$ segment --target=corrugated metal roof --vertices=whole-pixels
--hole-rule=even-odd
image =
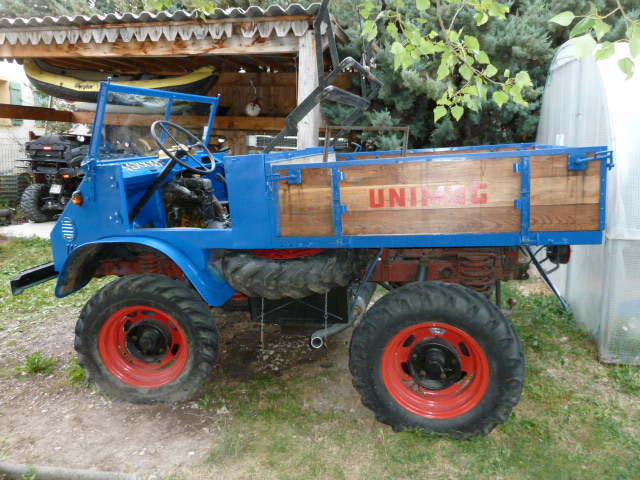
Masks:
[[[201,18],[201,14],[195,11],[191,12],[180,10],[172,13],[164,11],[157,13],[143,12],[139,14],[126,13],[122,15],[118,14],[96,15],[89,16],[79,15],[75,17],[63,16],[54,18],[49,16],[42,18],[0,18],[0,29],[26,29],[48,27],[73,27],[111,25],[133,23],[178,22],[197,20]],[[207,19],[275,18],[285,16],[315,16],[320,8],[320,3],[315,3],[306,8],[298,4],[291,4],[284,8],[278,5],[272,5],[265,9],[253,5],[246,10],[241,8],[225,9],[216,9],[213,13],[205,15]]]

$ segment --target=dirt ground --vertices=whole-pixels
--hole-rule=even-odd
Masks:
[[[204,403],[211,398],[216,399],[216,392],[258,376],[278,376],[296,369],[323,369],[329,364],[339,364],[346,371],[348,333],[330,342],[329,348],[313,351],[307,348],[307,335],[280,335],[280,326],[265,326],[265,348],[260,348],[260,325],[250,321],[247,313],[227,313],[215,310],[222,338],[219,360],[213,376],[205,387],[192,401],[176,405],[136,405],[114,401],[97,393],[95,389],[82,389],[70,382],[66,370],[75,356],[73,348],[73,331],[78,311],[69,311],[20,333],[11,327],[0,333],[0,365],[6,369],[0,376],[0,462],[19,463],[142,474],[146,477],[157,471],[164,478],[172,473],[184,472],[203,462],[219,437],[220,431],[233,422],[233,413],[224,408],[205,408]],[[32,351],[35,344],[46,355],[60,360],[53,373],[47,376],[15,375],[15,367],[24,357],[24,351]],[[354,404],[358,401],[356,393],[350,389],[349,380],[344,380],[345,395],[352,395]]]

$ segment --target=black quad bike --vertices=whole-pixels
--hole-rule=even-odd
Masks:
[[[91,136],[75,135],[44,135],[26,142],[25,147],[28,158],[18,159],[22,163],[21,167],[32,177],[33,183],[26,188],[22,195],[20,205],[25,215],[32,221],[38,223],[52,220],[56,214],[62,213],[72,194],[80,184],[82,177],[81,163],[87,154]]]

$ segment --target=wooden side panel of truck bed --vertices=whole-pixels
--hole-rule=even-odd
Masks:
[[[339,167],[344,176],[340,183],[340,202],[343,207],[343,235],[410,235],[496,233],[517,233],[522,231],[522,211],[515,203],[523,197],[523,177],[514,167],[522,158],[515,156],[504,158],[456,158],[394,163],[353,165]],[[530,232],[554,232],[597,231],[600,223],[601,177],[601,162],[591,162],[586,170],[572,171],[568,170],[568,154],[531,156],[530,193]],[[279,202],[282,237],[329,236],[335,234],[335,206],[331,168],[302,168],[302,184],[279,183]],[[281,174],[286,175],[286,170],[280,170]]]

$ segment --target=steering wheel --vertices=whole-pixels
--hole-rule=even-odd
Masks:
[[[168,155],[170,159],[181,165],[187,170],[197,174],[203,175],[212,174],[216,166],[216,161],[212,154],[202,141],[189,131],[177,124],[167,121],[155,121],[151,127],[151,134],[153,138],[162,150]],[[208,166],[199,159],[191,154],[190,149],[197,147],[206,154],[210,161],[211,167]],[[170,133],[170,127],[184,134],[191,143],[187,145],[182,144]],[[165,146],[162,138],[165,134],[172,139],[175,144],[174,151],[170,150]],[[200,167],[192,167],[184,158],[186,157],[191,159]]]

